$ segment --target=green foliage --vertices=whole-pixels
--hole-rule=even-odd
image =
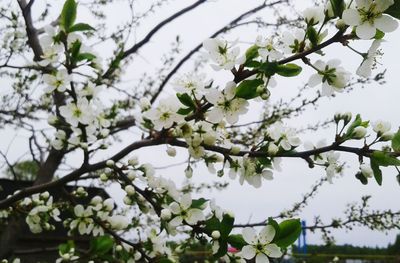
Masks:
[[[227,241],[228,239],[229,244],[238,249],[242,249],[247,243],[246,242],[243,238],[242,235],[238,234],[231,234],[233,235],[229,235]]]
[[[13,166],[13,170],[18,180],[29,181],[33,181],[36,179],[38,171],[39,171],[39,166],[35,161],[29,160],[25,160],[27,161],[22,161],[17,163]],[[13,172],[9,167],[6,171],[7,176],[11,178],[15,177],[14,176]]]
[[[196,109],[196,105],[195,103],[190,96],[186,93],[181,94],[177,93],[176,95],[178,99],[183,105],[187,106],[187,108],[180,108],[177,113],[183,115],[188,115],[188,114]]]
[[[355,128],[361,126],[365,128],[367,128],[369,124],[369,121],[362,121],[360,114],[357,114],[355,119],[348,128],[344,137],[345,140],[350,139],[353,137],[353,133]]]
[[[258,96],[257,89],[259,86],[264,84],[264,81],[261,79],[254,79],[250,80],[245,80],[240,83],[236,89],[235,93],[236,95],[236,97],[242,98],[247,100],[252,99]]]
[[[298,75],[301,73],[302,69],[301,67],[297,65],[292,63],[287,63],[289,64],[282,65],[278,65],[276,69],[276,73],[279,75],[287,77],[293,77]]]
[[[282,221],[279,225],[279,231],[276,235],[273,242],[277,244],[280,248],[285,248],[291,245],[297,240],[300,235],[302,230],[301,223],[299,219],[290,219],[288,220]]]
[[[202,206],[207,202],[208,202],[208,200],[203,198],[199,198],[199,199],[192,200],[191,208],[192,206],[192,208],[196,208],[201,209]]]
[[[84,23],[78,23],[74,25],[69,28],[69,32],[85,31],[96,30],[88,24]]]
[[[400,19],[400,0],[394,0],[394,4],[390,6],[386,11],[385,9],[385,13],[390,15],[398,19]]]
[[[91,240],[90,245],[90,253],[95,255],[100,256],[104,255],[111,251],[114,245],[114,241],[112,237],[107,235],[103,235],[105,236],[100,236],[95,238]]]
[[[387,153],[380,151],[374,151],[371,155],[371,160],[373,160],[375,161],[377,165],[386,167],[391,166],[400,166],[400,160],[399,160],[396,158],[391,156]]]
[[[259,47],[256,45],[251,46],[249,49],[248,48],[245,54],[246,58],[246,60],[244,64],[246,67],[248,63],[254,59],[259,55],[258,52]]]
[[[67,243],[60,244],[58,247],[59,253],[61,254],[65,254],[69,252],[70,250],[75,248],[75,245],[73,241],[72,240],[68,240]]]
[[[396,152],[400,152],[400,129],[394,136],[392,140],[391,145],[394,151]]]
[[[314,46],[318,45],[318,33],[314,27],[311,26],[307,28],[307,36],[310,41],[313,47]]]
[[[70,29],[73,25],[76,19],[77,9],[77,5],[75,1],[76,0],[66,0],[63,7],[61,14],[60,21],[60,25],[66,33],[70,32]]]
[[[343,0],[330,0],[330,1],[335,18],[336,17],[341,17],[343,12],[345,8],[345,1]]]

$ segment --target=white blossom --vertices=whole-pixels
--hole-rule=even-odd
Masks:
[[[241,256],[244,258],[249,260],[255,258],[255,263],[270,263],[269,258],[278,258],[283,255],[279,247],[275,244],[271,242],[275,236],[276,232],[273,226],[267,225],[262,229],[257,236],[256,232],[254,228],[247,227],[242,230],[242,235],[244,239],[248,245],[244,246],[241,251]]]
[[[336,59],[332,59],[334,60],[330,60],[326,63],[318,59],[313,66],[319,71],[311,76],[308,82],[309,86],[314,87],[321,83],[322,83],[322,95],[329,96],[333,95],[335,91],[338,92],[342,92],[350,79],[350,73],[340,66],[340,61]]]
[[[207,114],[207,118],[210,122],[215,123],[220,123],[225,117],[228,123],[233,124],[237,122],[240,115],[246,113],[247,111],[248,102],[244,99],[240,98],[235,98],[235,90],[236,86],[232,83],[228,83],[226,87],[222,92],[216,89],[210,90],[206,95],[206,100],[214,105],[211,109]]]
[[[244,63],[245,57],[238,57],[240,52],[240,47],[233,47],[235,44],[229,45],[228,41],[221,39],[215,39],[208,39],[203,42],[203,46],[208,52],[209,56],[216,64],[210,65],[216,70],[224,69],[226,70],[230,70],[237,64]]]
[[[358,68],[356,72],[357,75],[364,77],[370,77],[372,73],[372,68],[373,70],[376,66],[377,62],[377,58],[381,56],[383,54],[382,53],[379,48],[383,40],[374,40],[371,45],[362,62]]]
[[[303,11],[303,15],[305,20],[307,24],[313,25],[323,22],[325,16],[324,13],[324,8],[321,6],[316,6],[318,7],[313,7],[307,8]]]
[[[274,140],[276,145],[278,145],[284,149],[284,150],[288,151],[295,147],[299,146],[301,143],[301,141],[293,128],[285,127],[281,122],[277,122],[268,129],[268,135]]]
[[[359,38],[364,39],[370,39],[374,37],[377,29],[378,29],[384,32],[391,32],[395,30],[398,26],[398,22],[390,16],[383,13],[386,9],[394,3],[394,0],[356,0],[356,7],[344,10],[342,17],[344,21],[347,25],[354,26],[356,27],[356,33]]]
[[[50,93],[56,90],[60,92],[64,92],[68,87],[69,84],[72,79],[70,75],[68,73],[66,69],[59,69],[61,70],[57,71],[55,75],[49,74],[44,74],[43,77],[43,81],[49,86],[44,90],[48,93]]]
[[[89,124],[93,119],[93,110],[89,102],[86,98],[81,98],[79,99],[78,99],[77,103],[73,102],[69,103],[66,105],[60,107],[60,114],[65,118],[68,123],[75,127],[77,127],[79,123],[84,124]]]
[[[173,218],[169,223],[171,226],[176,227],[182,224],[183,220],[184,221],[190,225],[194,225],[198,222],[204,220],[205,218],[203,213],[201,209],[195,208],[191,208],[192,200],[190,194],[185,194],[180,197],[179,202],[175,201],[170,204],[169,208],[173,214]]]
[[[182,121],[184,117],[177,113],[180,107],[179,101],[174,97],[170,97],[162,100],[161,99],[157,107],[149,110],[144,113],[144,117],[148,118],[154,125],[154,129],[158,130],[170,128],[174,123],[178,123]]]

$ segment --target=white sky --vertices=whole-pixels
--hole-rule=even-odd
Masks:
[[[210,197],[216,197],[219,204],[225,208],[234,212],[238,223],[244,223],[250,221],[257,222],[278,213],[300,199],[321,176],[325,176],[325,172],[317,167],[311,170],[303,160],[284,160],[282,173],[275,173],[274,181],[264,181],[262,189],[256,189],[248,185],[240,186],[237,181],[231,181],[225,177],[221,179],[209,174],[202,164],[194,173],[195,182],[230,181],[230,186],[226,191],[219,193],[204,193]],[[398,61],[398,43],[400,43],[400,30],[385,37],[383,65],[377,72],[387,68],[386,78],[387,84],[381,86],[373,84],[363,89],[359,88],[349,94],[341,94],[333,99],[323,98],[317,110],[311,109],[301,116],[289,122],[290,126],[301,127],[331,118],[336,111],[350,111],[354,113],[361,113],[363,118],[372,120],[383,119],[391,122],[394,131],[400,124],[398,113],[400,108],[397,102],[400,94],[396,75],[400,69]],[[263,2],[254,0],[220,0],[206,4],[173,22],[153,38],[148,46],[140,51],[140,57],[136,57],[134,62],[126,71],[129,79],[138,79],[143,72],[159,67],[159,57],[167,49],[162,49],[163,45],[168,47],[178,33],[182,37],[184,54],[225,24],[241,13]],[[347,203],[358,201],[362,195],[372,195],[372,208],[399,210],[400,187],[396,181],[394,169],[384,169],[383,187],[379,187],[372,179],[366,187],[353,177],[357,168],[357,156],[342,154],[342,159],[353,166],[347,169],[343,177],[334,180],[334,184],[325,184],[301,215],[301,218],[311,222],[314,216],[319,215],[329,223],[330,218],[341,216]],[[358,228],[351,232],[339,231],[333,232],[338,244],[348,243],[356,245],[384,246],[393,241],[399,232],[381,233]],[[180,149],[176,158],[168,157],[165,153],[165,146],[150,148],[136,152],[142,162],[150,162],[157,167],[186,160],[186,152]],[[139,41],[147,31],[164,18],[193,2],[176,0],[156,14],[149,17],[134,33]],[[290,80],[279,80],[278,86],[272,90],[272,101],[296,93],[297,88],[307,81],[311,71],[305,69],[301,76]],[[338,45],[326,50],[327,58],[340,58],[347,69],[354,72],[361,58]],[[123,1],[118,1],[109,11],[107,26],[111,28],[119,22],[126,20],[127,8]],[[233,41],[238,38],[244,42],[253,42],[257,34],[252,27],[238,29],[228,34],[226,38]],[[326,138],[328,142],[332,142],[334,134],[334,127],[302,136],[303,141],[310,140],[316,143],[321,138]],[[179,183],[184,179],[183,166],[157,171],[164,176],[176,178]],[[14,159],[22,153],[26,140],[21,133],[11,147],[10,153]],[[224,72],[216,74],[206,66],[208,76],[217,76],[217,83],[224,83],[232,77]],[[3,151],[15,132],[4,131],[0,134],[6,138],[0,145]],[[260,107],[254,104],[254,109],[240,121],[251,120],[258,116]],[[310,234],[307,243],[321,243],[321,236]],[[104,45],[100,52],[105,56],[112,53],[110,46]],[[77,20],[87,22],[89,17],[83,9]],[[192,63],[188,63],[179,71],[183,73],[192,69]],[[312,5],[312,1],[301,1],[300,10],[306,6]],[[369,42],[354,46],[364,50],[368,48]],[[115,145],[105,156],[110,156],[119,148]],[[127,145],[132,139],[129,135],[122,137]],[[139,1],[139,10],[146,6],[147,1]],[[166,94],[172,94],[172,88],[168,87]],[[267,16],[269,12],[261,12],[260,15]],[[114,189],[115,196],[122,195]],[[39,5],[35,10],[41,10]],[[52,16],[56,18],[56,11]],[[78,160],[76,155],[73,159]]]

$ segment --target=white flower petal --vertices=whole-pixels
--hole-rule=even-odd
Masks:
[[[262,243],[270,243],[273,239],[276,233],[276,232],[273,226],[269,225],[267,225],[260,231],[260,235],[259,233],[260,238],[259,238]]]
[[[265,254],[258,254],[256,257],[255,262],[258,263],[268,263],[270,262],[268,258]]]
[[[375,36],[376,32],[376,28],[368,22],[366,22],[356,27],[356,32],[357,36],[361,38],[362,39],[370,39]]]
[[[343,11],[342,18],[347,25],[354,26],[360,25],[361,21],[361,18],[359,12],[355,9],[347,9]]]
[[[254,247],[250,245],[246,245],[248,246],[244,246],[241,251],[242,257],[246,259],[250,259],[254,258],[255,254],[256,256],[256,251]]]
[[[375,22],[374,21],[376,27],[380,30],[384,32],[392,32],[397,29],[398,25],[398,22],[390,16],[385,14],[383,14],[383,15],[376,19]]]
[[[269,257],[278,258],[282,256],[282,253],[280,248],[275,244],[268,244],[267,246],[266,244],[265,250],[266,250]]]
[[[247,227],[242,230],[242,234],[245,241],[249,244],[255,244],[257,240],[257,237],[255,229],[250,227]]]

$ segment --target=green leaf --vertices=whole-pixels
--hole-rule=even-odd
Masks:
[[[247,100],[252,99],[258,96],[257,89],[260,85],[264,84],[264,81],[260,79],[254,79],[250,80],[245,80],[240,83],[236,89],[235,93],[236,95],[236,97],[242,98]]]
[[[193,109],[197,107],[196,106],[194,102],[190,96],[186,93],[180,94],[178,92],[177,97],[182,104],[188,107]]]
[[[193,110],[192,108],[181,108],[176,112],[181,115],[186,115],[190,114]]]
[[[330,0],[330,1],[335,18],[336,17],[341,17],[343,12],[345,8],[345,1],[343,0]]]
[[[264,62],[259,66],[259,70],[264,73],[267,77],[273,76],[277,71],[277,69],[279,65],[277,62]]]
[[[378,40],[383,38],[385,35],[386,34],[382,31],[378,29],[377,28],[376,33],[374,37],[374,39],[378,39]]]
[[[203,198],[199,198],[199,199],[192,200],[191,208],[192,206],[192,208],[196,208],[200,209],[208,200]]]
[[[85,31],[94,30],[96,30],[88,24],[84,23],[78,23],[74,25],[69,28],[69,32]]]
[[[91,240],[90,245],[90,252],[94,254],[101,255],[107,254],[113,247],[114,245],[114,239],[107,235],[103,235],[105,236],[100,236],[96,238]]]
[[[299,219],[291,219],[283,221],[279,224],[279,228],[280,230],[278,235],[274,240],[273,242],[282,248],[285,248],[289,246],[295,242],[300,235],[302,230],[302,228],[301,223]]]
[[[399,160],[396,158],[391,156],[387,153],[380,151],[375,151],[371,154],[370,158],[372,162],[373,160],[378,166],[382,166],[386,167],[391,166],[400,166],[400,160]]]
[[[378,163],[376,162],[377,161],[371,158],[371,168],[373,171],[374,177],[376,181],[379,184],[377,185],[382,185],[382,172],[379,167]]]
[[[291,77],[299,75],[301,73],[302,69],[301,67],[295,64],[289,63],[288,64],[282,65],[278,65],[277,70],[276,68],[276,73],[282,76],[289,77]]]
[[[364,185],[367,185],[368,183],[368,178],[364,176],[361,172],[357,172],[359,173],[356,173],[355,177]]]
[[[65,254],[69,252],[72,248],[76,248],[75,247],[74,241],[70,240],[68,240],[67,243],[60,244],[58,247],[58,249],[61,254]]]
[[[233,234],[228,236],[227,240],[230,245],[238,249],[242,249],[245,245],[247,245],[246,241],[243,239],[242,235],[238,234]]]
[[[216,259],[218,259],[226,254],[228,249],[227,242],[223,240],[219,240],[219,249],[216,254],[215,254],[212,256]]]
[[[384,13],[388,14],[394,17],[395,18],[400,19],[400,0],[394,0],[394,4],[389,7],[389,8],[384,11]]]
[[[361,118],[360,114],[357,114],[355,119],[348,128],[345,135],[345,138],[349,139],[350,138],[353,136],[354,129],[357,127],[361,126],[367,128],[369,123],[369,121],[365,121],[363,122]]]
[[[311,26],[307,28],[307,34],[308,38],[310,41],[313,47],[314,46],[318,45],[318,34],[315,28]]]
[[[76,56],[76,61],[81,61],[85,60],[90,61],[96,58],[96,56],[90,53],[81,53]]]
[[[251,46],[249,49],[248,48],[245,54],[246,58],[246,60],[244,64],[246,66],[247,66],[247,62],[248,63],[254,59],[259,55],[258,52],[259,47],[256,45]]]
[[[392,140],[391,145],[394,151],[396,152],[400,152],[400,128],[399,130],[394,136]]]
[[[220,228],[220,222],[215,216],[205,221],[205,223],[204,232],[208,234],[209,235],[211,235],[212,231],[221,229]]]
[[[60,21],[60,25],[64,30],[65,32],[69,32],[70,29],[74,23],[76,18],[77,9],[77,5],[75,1],[76,0],[66,0],[63,7],[61,14]]]
[[[234,217],[228,214],[224,214],[221,222],[220,233],[222,238],[227,237],[232,230],[233,229],[234,221]]]

